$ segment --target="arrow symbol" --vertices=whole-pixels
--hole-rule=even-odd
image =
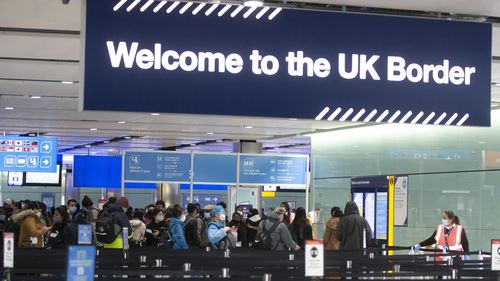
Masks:
[[[46,144],[43,146],[44,150],[48,150],[50,148],[48,144]]]
[[[43,162],[44,165],[48,165],[49,163],[49,162],[46,158]]]

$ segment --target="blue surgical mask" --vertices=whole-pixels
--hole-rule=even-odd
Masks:
[[[6,215],[0,215],[0,221],[5,221],[6,217]]]
[[[70,207],[69,209],[71,213],[75,213],[77,210],[77,208],[75,207]]]

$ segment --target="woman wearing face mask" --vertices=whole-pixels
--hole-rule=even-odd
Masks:
[[[188,246],[185,240],[184,228],[183,224],[186,220],[186,216],[183,210],[179,205],[175,205],[172,211],[172,217],[170,221],[169,232],[171,233],[173,245],[173,249],[188,249]]]
[[[247,234],[246,228],[242,220],[243,215],[238,212],[235,212],[232,217],[232,219],[229,223],[229,227],[233,227],[233,231],[236,231],[237,235],[237,241],[241,243],[242,247],[248,247]]]
[[[247,242],[252,243],[254,242],[257,234],[259,225],[262,219],[259,214],[258,210],[255,208],[251,208],[249,211],[247,219],[245,223],[247,234]]]
[[[49,234],[47,243],[46,248],[49,249],[61,249],[65,248],[69,245],[76,244],[76,227],[72,223],[68,223],[69,221],[69,214],[66,208],[61,206],[55,209],[53,220],[53,224],[52,229]]]
[[[327,250],[339,250],[340,248],[340,241],[336,238],[337,226],[338,225],[343,214],[342,210],[338,207],[333,207],[331,210],[331,217],[327,222],[325,227],[325,231],[323,237],[323,241]]]
[[[165,236],[165,232],[167,231],[167,226],[165,222],[165,218],[163,212],[159,209],[156,208],[149,212],[148,211],[151,222],[147,225],[146,230],[146,245],[156,247],[160,246],[161,242],[161,238]]]
[[[445,211],[442,216],[442,223],[436,227],[436,229],[432,235],[427,239],[414,246],[417,251],[422,247],[430,246],[436,244],[437,248],[444,250],[447,252],[452,251],[464,252],[469,252],[469,245],[465,230],[459,223],[458,217],[451,211]],[[436,260],[442,261],[444,259],[441,257],[437,257]]]
[[[37,210],[35,202],[27,202],[27,209],[20,212],[12,216],[13,222],[20,225],[19,240],[18,244],[20,248],[44,248],[44,240],[43,235],[52,229],[50,227],[42,226],[39,217],[42,214]]]

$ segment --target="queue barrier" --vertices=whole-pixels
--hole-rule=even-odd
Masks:
[[[294,252],[277,252],[240,248],[229,251],[195,249],[176,251],[164,248],[132,248],[127,251],[107,249],[99,249],[96,258],[95,279],[104,281],[166,280],[179,280],[202,279],[209,281],[218,280],[264,280],[269,281],[312,280],[305,277],[304,251]],[[498,274],[490,270],[491,259],[476,259],[465,261],[460,265],[454,265],[447,261],[434,261],[435,256],[452,256],[456,253],[439,254],[435,253],[420,255],[399,254],[388,256],[380,253],[389,250],[405,250],[409,247],[388,247],[384,249],[367,249],[363,251],[325,251],[325,279],[342,280],[393,280],[481,278],[483,280],[498,280]],[[66,259],[66,250],[20,249],[16,249],[12,281],[23,280],[65,281]],[[479,251],[460,254],[477,255]]]

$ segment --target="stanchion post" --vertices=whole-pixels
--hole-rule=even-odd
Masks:
[[[349,275],[351,275],[352,271],[349,270],[352,269],[353,263],[352,265],[352,260],[347,260],[346,263],[346,278],[347,280],[351,280],[353,278]],[[347,276],[348,275],[350,276]]]
[[[271,281],[272,277],[272,274],[268,273],[264,273],[262,277],[262,281]]]

